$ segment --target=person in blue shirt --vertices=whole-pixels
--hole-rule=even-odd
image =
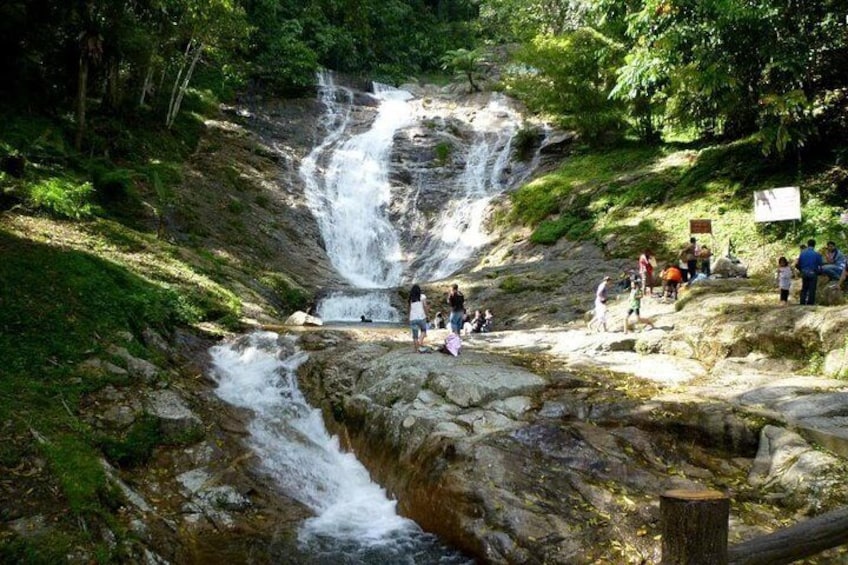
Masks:
[[[846,257],[836,246],[835,242],[828,240],[823,258],[824,262],[822,269],[822,273],[828,276],[831,281],[835,281],[840,278],[846,266]]]
[[[818,276],[822,272],[823,260],[822,255],[815,250],[816,241],[812,239],[808,240],[806,249],[802,250],[796,262],[796,267],[801,272],[802,284],[800,298],[800,305],[814,305]]]

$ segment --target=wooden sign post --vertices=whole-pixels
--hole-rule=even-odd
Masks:
[[[712,234],[711,219],[690,219],[690,234]]]

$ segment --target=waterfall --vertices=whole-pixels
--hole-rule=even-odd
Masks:
[[[339,273],[355,286],[361,288],[385,288],[399,285],[402,273],[402,255],[398,235],[388,218],[386,210],[391,200],[391,188],[388,179],[389,157],[395,132],[412,122],[412,115],[406,102],[412,97],[408,92],[375,85],[375,96],[380,102],[375,120],[368,130],[344,140],[340,139],[349,121],[350,106],[341,109],[334,92],[336,88],[331,79],[323,78],[319,85],[322,101],[330,118],[324,123],[337,124],[330,127],[328,136],[307,157],[301,167],[301,175],[305,182],[308,201],[317,218],[330,260]],[[327,162],[322,174],[318,174],[317,163]],[[343,120],[336,119],[337,115],[346,115]]]
[[[364,113],[353,110],[355,97],[352,90],[335,85],[331,74],[323,73],[319,77],[319,96],[325,110],[321,123],[325,136],[303,161],[300,170],[310,208],[317,219],[327,253],[335,269],[356,289],[390,289],[410,281],[420,282],[445,278],[462,268],[477,249],[490,242],[485,229],[486,213],[493,199],[525,179],[538,161],[538,153],[530,165],[512,161],[512,140],[520,128],[521,116],[509,106],[507,97],[493,92],[482,105],[435,98],[416,99],[408,92],[375,83],[373,118],[368,124],[356,116]],[[409,186],[393,186],[389,176],[396,139],[402,132],[406,148],[441,126],[441,135],[454,140],[459,155],[455,161],[464,164],[461,173],[451,171],[452,178],[439,178],[430,163],[411,163],[441,183],[438,213],[419,211],[420,187],[405,197],[400,196]],[[318,315],[329,320],[358,321],[360,316],[383,321],[399,321],[402,316],[389,303],[386,292],[359,292],[353,296],[339,289],[326,295],[318,304]],[[455,134],[450,128],[458,123],[461,132]]]
[[[488,243],[489,239],[484,230],[484,214],[492,199],[509,188],[503,176],[512,152],[512,140],[518,128],[520,117],[505,105],[502,95],[494,97],[475,117],[473,124],[475,134],[474,139],[467,153],[466,164],[455,191],[455,198],[448,202],[443,210],[435,230],[436,236],[430,240],[421,255],[424,259],[417,270],[418,278],[439,279],[449,276],[462,266],[475,250]]]
[[[337,436],[331,436],[324,426],[320,411],[309,405],[298,388],[295,371],[307,358],[307,354],[297,349],[294,338],[269,332],[258,332],[243,337],[235,343],[215,346],[210,351],[213,363],[212,377],[217,381],[216,395],[230,404],[252,410],[253,416],[248,427],[250,445],[261,462],[262,470],[275,480],[281,490],[316,513],[301,526],[298,538],[304,552],[320,554],[324,562],[423,563],[468,563],[467,559],[440,545],[434,537],[421,531],[415,523],[398,515],[395,501],[390,499],[382,488],[371,480],[367,471],[352,454],[341,451]]]

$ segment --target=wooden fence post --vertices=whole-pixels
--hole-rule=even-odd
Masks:
[[[720,492],[708,490],[701,491],[671,490],[661,494],[660,505],[660,522],[662,537],[662,565],[728,565],[728,526],[730,502],[728,497]]]

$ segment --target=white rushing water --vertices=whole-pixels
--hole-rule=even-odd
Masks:
[[[317,218],[330,260],[339,273],[357,288],[385,288],[399,285],[402,273],[402,253],[397,233],[385,213],[392,197],[388,177],[390,152],[395,132],[411,123],[413,117],[406,102],[412,97],[408,92],[388,87],[375,86],[375,95],[380,102],[375,120],[366,132],[343,139],[343,134],[349,122],[350,103],[337,101],[338,91],[350,93],[333,85],[331,75],[323,74],[318,89],[326,110],[325,123],[330,125],[328,135],[304,160],[300,172],[306,184],[306,192],[310,207]]]
[[[382,541],[399,530],[418,529],[415,523],[401,517],[395,511],[396,502],[388,498],[384,490],[371,480],[367,471],[352,454],[341,451],[337,437],[329,434],[324,426],[320,411],[308,405],[298,388],[294,371],[308,356],[294,348],[292,338],[281,338],[273,332],[258,332],[245,337],[238,345],[220,345],[211,349],[218,396],[230,404],[252,410],[255,415],[249,425],[250,445],[259,457],[264,470],[274,478],[284,492],[313,510],[317,515],[305,523],[300,534],[305,538],[322,535],[365,543]],[[284,342],[282,348],[278,343],[279,338]]]
[[[388,497],[385,490],[371,480],[367,471],[352,454],[342,451],[337,437],[329,434],[324,425],[320,411],[309,405],[298,388],[295,371],[307,358],[307,353],[297,350],[294,337],[268,332],[257,332],[242,337],[233,343],[214,346],[210,351],[213,363],[212,377],[217,381],[216,395],[230,404],[251,410],[254,415],[248,426],[248,442],[261,462],[262,470],[270,476],[284,493],[311,509],[316,515],[302,524],[297,535],[302,556],[288,556],[287,561],[293,563],[385,565],[389,563],[415,565],[471,565],[468,558],[445,546],[433,535],[423,532],[417,524],[396,514],[396,502]]]
[[[333,292],[322,298],[317,305],[317,312],[322,319],[338,321],[359,321],[362,316],[374,322],[401,322],[401,313],[390,304],[390,298],[386,291],[362,291]]]
[[[477,112],[472,123],[476,135],[467,154],[465,167],[454,192],[455,198],[446,203],[435,229],[436,235],[420,255],[425,258],[415,277],[419,279],[441,279],[457,271],[475,251],[490,241],[484,227],[485,212],[494,197],[504,192],[508,187],[504,180],[504,172],[508,165],[512,151],[512,139],[519,128],[520,117],[505,104],[503,96],[495,96],[486,107]]]

